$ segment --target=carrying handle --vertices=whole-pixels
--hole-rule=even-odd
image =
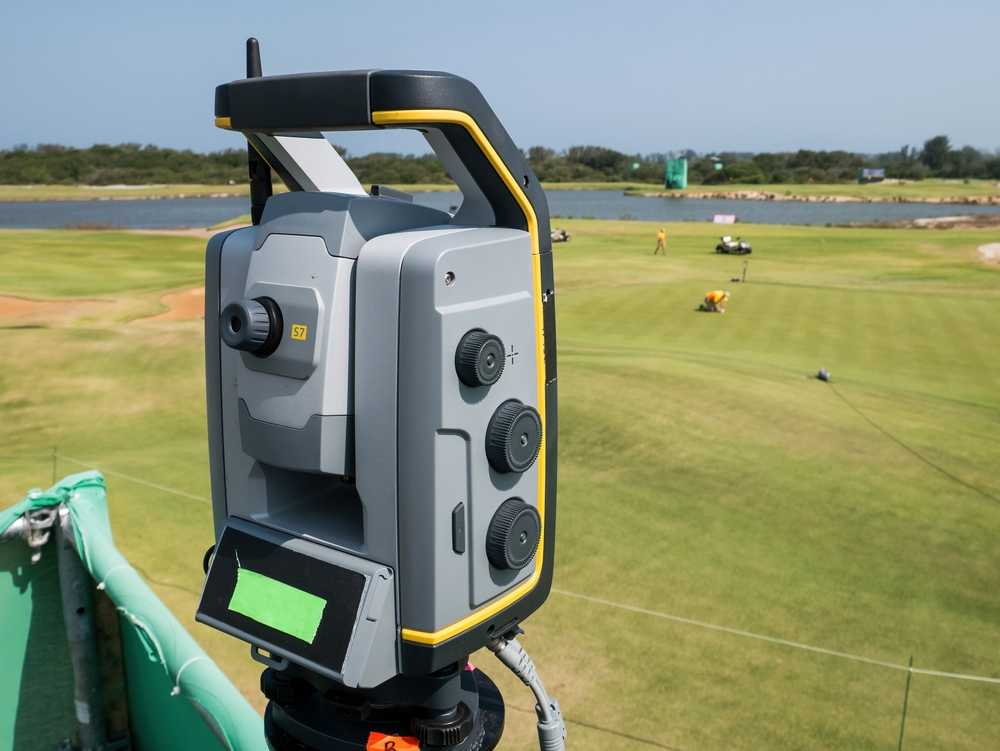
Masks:
[[[293,190],[310,188],[297,184],[291,170],[282,170],[279,155],[266,153],[266,137],[325,131],[395,129],[402,128],[420,130],[464,193],[463,207],[455,218],[455,224],[487,225],[526,230],[532,235],[535,254],[552,250],[547,202],[536,177],[479,90],[468,80],[444,72],[375,70],[273,76],[238,80],[216,88],[215,114],[217,126],[242,132]]]

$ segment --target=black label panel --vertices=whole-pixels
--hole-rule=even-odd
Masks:
[[[366,582],[365,575],[281,546],[230,527],[225,530],[217,548],[198,612],[233,629],[233,634],[259,645],[270,645],[289,657],[296,656],[341,673],[357,620]]]

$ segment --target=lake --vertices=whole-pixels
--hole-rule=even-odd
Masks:
[[[975,214],[1000,214],[1000,206],[912,203],[824,203],[747,201],[720,199],[681,199],[628,196],[617,190],[583,191],[549,190],[547,194],[554,227],[561,218],[629,219],[656,222],[711,221],[715,214],[735,214],[741,223],[811,225],[905,221],[920,218]],[[249,212],[249,199],[245,197],[138,200],[0,202],[0,228],[55,228],[94,225],[133,229],[204,227],[219,223]],[[458,192],[428,192],[414,194],[414,202],[448,211],[462,200]]]

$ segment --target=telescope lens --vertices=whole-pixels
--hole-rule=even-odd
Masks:
[[[266,357],[273,353],[280,342],[283,325],[280,309],[275,301],[266,297],[249,300],[239,300],[229,303],[222,312],[220,318],[220,335],[226,345],[234,349],[246,351],[259,357]]]

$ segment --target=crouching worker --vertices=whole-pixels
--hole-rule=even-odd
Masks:
[[[709,312],[714,312],[725,313],[725,302],[730,298],[729,291],[715,290],[706,294],[702,309]]]

